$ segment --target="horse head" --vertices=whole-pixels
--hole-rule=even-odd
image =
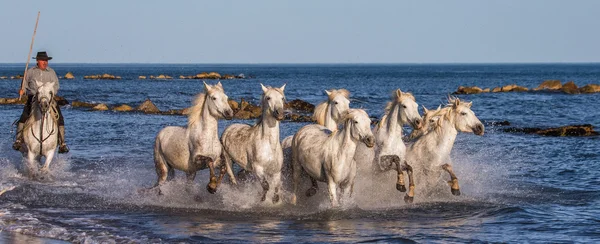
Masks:
[[[402,122],[402,124],[409,123],[414,129],[418,129],[422,128],[422,119],[418,111],[418,105],[414,96],[410,93],[404,93],[398,88],[393,95],[393,99],[397,105],[400,111],[399,110],[398,116],[399,116],[398,120]]]
[[[45,114],[49,109],[54,98],[54,93],[53,89],[50,85],[46,85],[49,83],[43,83],[37,80],[35,80],[37,87],[35,98],[35,101],[42,114]]]
[[[209,85],[204,81],[204,87],[206,94],[206,105],[211,116],[218,118],[224,118],[230,121],[233,117],[233,111],[230,106],[228,102],[228,96],[224,92],[223,85],[219,82],[215,85]]]
[[[266,88],[262,83],[261,85],[263,92],[263,94],[261,98],[261,102],[263,111],[267,115],[273,116],[276,120],[280,121],[284,119],[284,106],[285,100],[284,91],[286,84],[279,88],[274,88],[267,86]]]
[[[343,115],[344,126],[346,130],[349,130],[353,140],[363,142],[366,146],[370,148],[374,146],[375,142],[375,138],[372,132],[370,127],[371,121],[368,115],[364,110],[360,109],[348,109]]]
[[[449,103],[447,107],[451,108],[448,112],[449,117],[453,118],[454,125],[457,130],[463,132],[472,132],[475,134],[480,136],[484,134],[484,127],[480,120],[476,117],[474,112],[471,110],[472,102],[467,103],[467,102],[462,101],[458,98],[449,97]]]
[[[330,113],[334,121],[340,121],[341,115],[349,109],[350,100],[349,99],[350,92],[345,89],[333,89],[331,90],[325,90],[325,92],[328,96],[328,101],[327,101]]]

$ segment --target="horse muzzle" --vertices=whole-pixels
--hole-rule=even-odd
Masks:
[[[231,110],[227,110],[223,113],[223,117],[227,120],[232,120],[233,118],[233,111]]]
[[[412,125],[414,129],[421,129],[423,127],[423,123],[421,118],[417,119],[416,119],[411,122]]]
[[[484,133],[484,129],[485,131],[483,124],[479,124],[477,125],[472,129],[474,134],[477,135],[482,136]]]
[[[279,121],[283,120],[285,116],[284,117],[284,113],[283,110],[276,110],[273,112],[273,116]]]
[[[375,144],[375,140],[374,136],[367,136],[363,138],[362,141],[367,147],[372,148]]]

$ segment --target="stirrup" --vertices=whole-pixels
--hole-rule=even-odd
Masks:
[[[22,141],[20,139],[16,139],[12,146],[13,149],[19,151],[21,149],[22,145]]]
[[[61,144],[59,147],[58,153],[68,153],[69,151],[69,149],[67,145],[65,144]]]

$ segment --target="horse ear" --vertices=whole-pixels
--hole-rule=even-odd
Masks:
[[[281,88],[280,86],[280,89],[283,93],[287,84],[285,83]]]
[[[422,105],[424,113],[428,113],[430,111],[423,105]]]
[[[325,90],[325,93],[329,96],[333,93],[327,90]]]
[[[396,96],[399,98],[403,97],[402,96],[402,91],[399,89],[397,89],[396,92]]]
[[[468,103],[465,105],[469,108],[471,108],[472,104],[472,101]]]
[[[268,91],[268,87],[267,89],[261,82],[260,84],[264,94],[265,93]]]
[[[222,90],[223,88],[223,87],[220,81],[217,83],[217,86],[221,88]]]
[[[210,92],[211,90],[210,84],[209,86],[204,80],[203,83],[203,84],[206,92]]]

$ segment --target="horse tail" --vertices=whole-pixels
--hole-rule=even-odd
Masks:
[[[155,140],[154,151],[154,159],[156,170],[157,175],[158,177],[157,182],[154,187],[156,187],[164,183],[168,178],[169,174],[173,171],[164,158],[162,151],[161,142],[161,134],[159,133],[156,138]]]

